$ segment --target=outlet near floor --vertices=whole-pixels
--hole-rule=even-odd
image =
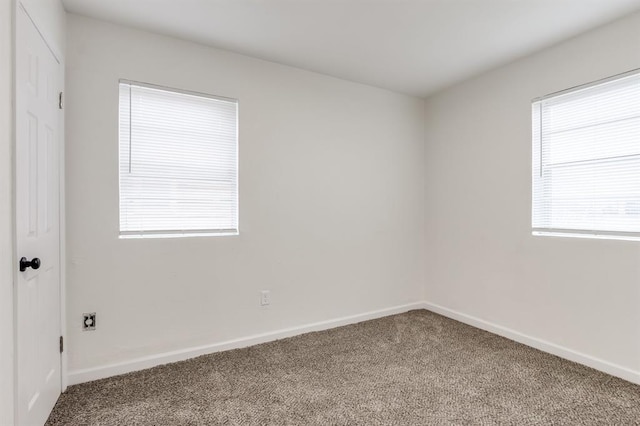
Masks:
[[[88,331],[95,330],[96,326],[96,314],[95,312],[93,313],[84,313],[83,315],[82,330],[84,331]]]

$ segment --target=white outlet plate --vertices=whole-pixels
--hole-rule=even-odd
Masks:
[[[96,329],[96,313],[94,312],[92,313],[84,313],[83,315],[82,330],[85,331],[91,331]]]
[[[270,291],[268,290],[263,290],[262,292],[261,290],[261,295],[260,302],[261,306],[265,306],[270,305],[270,298],[271,300]]]

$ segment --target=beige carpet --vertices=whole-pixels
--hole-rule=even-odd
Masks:
[[[321,332],[313,333],[249,348],[215,354],[117,377],[71,387],[60,399],[47,425],[425,425],[450,424],[575,424],[640,425],[640,387],[429,312],[421,310]]]

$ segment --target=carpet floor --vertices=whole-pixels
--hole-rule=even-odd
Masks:
[[[70,387],[61,397],[46,425],[168,425],[376,425],[513,424],[640,425],[640,387],[624,381],[424,310],[415,310],[407,313],[241,349],[207,355],[190,360]]]

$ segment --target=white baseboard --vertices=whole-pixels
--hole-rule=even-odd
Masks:
[[[145,369],[164,364],[185,360],[199,356],[217,352],[246,347],[315,331],[319,331],[369,320],[406,312],[415,309],[425,309],[472,326],[501,336],[537,349],[592,368],[640,385],[640,372],[548,342],[490,322],[429,302],[414,303],[300,326],[254,335],[232,340],[153,355],[113,364],[86,369],[71,371],[68,375],[68,384],[73,385]]]
[[[640,372],[582,353],[567,348],[538,338],[533,337],[505,327],[444,307],[428,302],[423,302],[423,308],[444,316],[509,339],[568,360],[584,365],[603,372],[623,379],[636,384],[640,384]]]
[[[246,347],[315,331],[319,331],[401,313],[416,309],[424,309],[423,303],[419,302],[364,313],[285,329],[254,335],[232,340],[158,354],[113,364],[80,370],[70,371],[68,375],[68,386],[114,376],[145,369],[164,364],[185,360],[199,356],[217,352]]]

